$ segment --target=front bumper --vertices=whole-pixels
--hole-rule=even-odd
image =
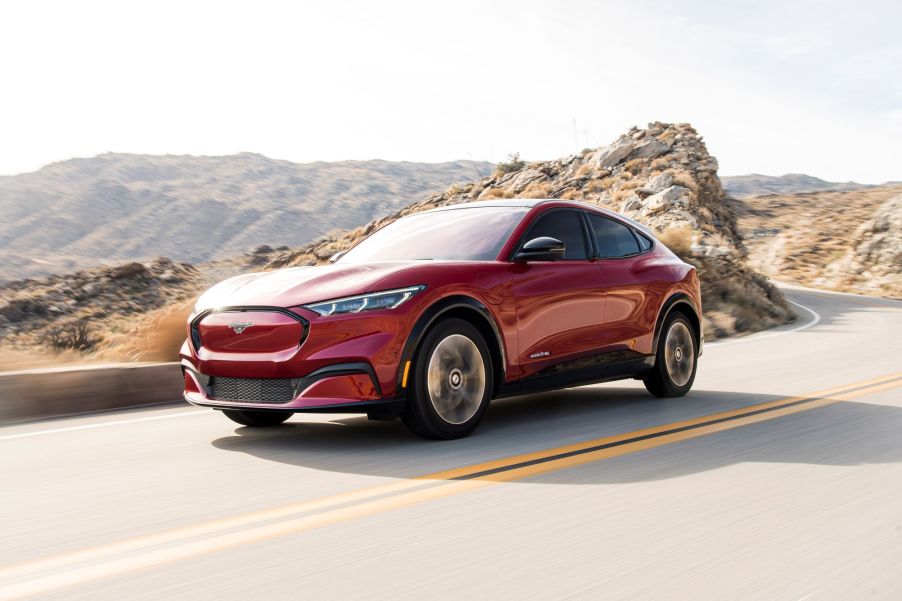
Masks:
[[[222,409],[272,410],[300,412],[353,412],[368,413],[378,411],[382,413],[400,409],[403,404],[403,399],[385,398],[381,395],[371,367],[360,363],[338,364],[323,368],[305,377],[290,380],[293,391],[289,400],[277,402],[257,402],[253,400],[216,397],[214,383],[216,376],[204,376],[183,361],[182,365],[185,381],[184,397],[189,403],[200,406]],[[248,382],[259,382],[260,380],[247,378]]]
[[[193,318],[189,326],[189,337],[180,352],[185,387],[184,396],[189,403],[213,408],[294,411],[339,411],[377,413],[376,408],[397,406],[404,395],[398,384],[399,360],[414,315],[400,310],[323,318],[302,308],[233,307],[206,313],[210,319]],[[233,334],[234,327],[244,324],[249,328]]]

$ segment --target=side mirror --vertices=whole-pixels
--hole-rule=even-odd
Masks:
[[[513,260],[521,262],[534,261],[554,261],[563,259],[565,252],[565,244],[561,241],[557,239],[543,236],[530,240],[524,244],[518,253],[514,256]]]
[[[341,257],[345,255],[347,251],[341,251],[332,255],[329,259],[329,263],[334,263],[340,259]]]

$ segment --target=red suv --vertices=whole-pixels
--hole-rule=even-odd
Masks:
[[[405,216],[370,235],[329,264],[241,275],[215,285],[201,296],[188,325],[188,339],[180,351],[188,402],[221,410],[231,419],[246,426],[275,426],[295,412],[362,412],[374,419],[401,418],[413,431],[425,437],[446,439],[465,436],[477,427],[492,398],[626,378],[640,378],[655,396],[682,396],[692,387],[702,340],[700,292],[696,271],[654,238],[647,228],[620,215],[581,203],[555,200],[511,200],[460,204]]]

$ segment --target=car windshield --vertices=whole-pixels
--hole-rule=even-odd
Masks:
[[[524,208],[497,207],[471,207],[415,214],[400,219],[384,227],[359,243],[340,259],[339,263],[356,263],[397,260],[494,260],[513,230],[528,210]]]

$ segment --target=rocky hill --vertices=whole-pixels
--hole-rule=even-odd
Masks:
[[[651,123],[647,129],[633,128],[608,146],[557,160],[527,164],[516,162],[501,164],[493,174],[468,183],[450,185],[447,189],[353,230],[323,236],[312,243],[293,249],[262,247],[231,259],[191,267],[162,259],[147,265],[129,265],[0,286],[0,332],[8,347],[23,349],[47,348],[48,344],[72,349],[77,341],[54,339],[59,331],[76,331],[87,323],[95,358],[170,359],[184,335],[184,320],[190,310],[193,295],[212,280],[239,272],[320,263],[378,228],[406,214],[445,205],[497,198],[565,198],[612,208],[649,225],[666,244],[700,269],[707,337],[711,338],[756,331],[794,319],[781,293],[746,265],[746,252],[734,214],[718,178],[716,160],[709,155],[702,139],[689,124]]]
[[[828,271],[826,278],[832,280],[837,287],[902,299],[902,190],[900,193],[883,203],[876,211],[873,216],[858,227],[852,240],[851,247],[834,268]]]
[[[893,259],[892,245],[898,222],[902,215],[897,197],[902,196],[902,184],[872,187],[844,192],[830,191],[766,196],[729,201],[738,217],[738,226],[744,237],[751,266],[760,272],[785,281],[821,288],[902,298],[902,287],[897,280],[901,271],[897,259]]]
[[[329,231],[359,226],[378,216],[407,205],[431,191],[440,190],[457,181],[465,181],[491,172],[493,164],[467,161],[434,164],[379,161],[351,161],[298,164],[246,153],[237,155],[213,157],[110,154],[52,164],[36,172],[0,178],[0,281],[47,275],[129,260],[145,260],[159,255],[194,263],[233,256],[264,241],[274,246],[299,246]]]
[[[720,177],[727,195],[739,198],[772,194],[787,194],[824,191],[846,191],[867,188],[871,186],[854,182],[829,182],[816,177],[802,174],[788,174],[780,176],[771,176],[756,174]]]
[[[792,319],[793,315],[781,294],[762,277],[746,266],[744,245],[736,224],[735,216],[717,176],[717,160],[709,155],[702,139],[689,124],[651,123],[647,129],[634,128],[608,146],[558,160],[528,164],[501,164],[493,175],[471,183],[459,184],[390,215],[338,236],[330,236],[304,247],[290,251],[273,251],[257,258],[261,263],[269,258],[266,268],[313,264],[322,261],[387,223],[406,214],[445,205],[494,198],[559,198],[579,200],[618,211],[650,226],[666,244],[698,267],[702,281],[707,334],[715,337],[763,329]]]

